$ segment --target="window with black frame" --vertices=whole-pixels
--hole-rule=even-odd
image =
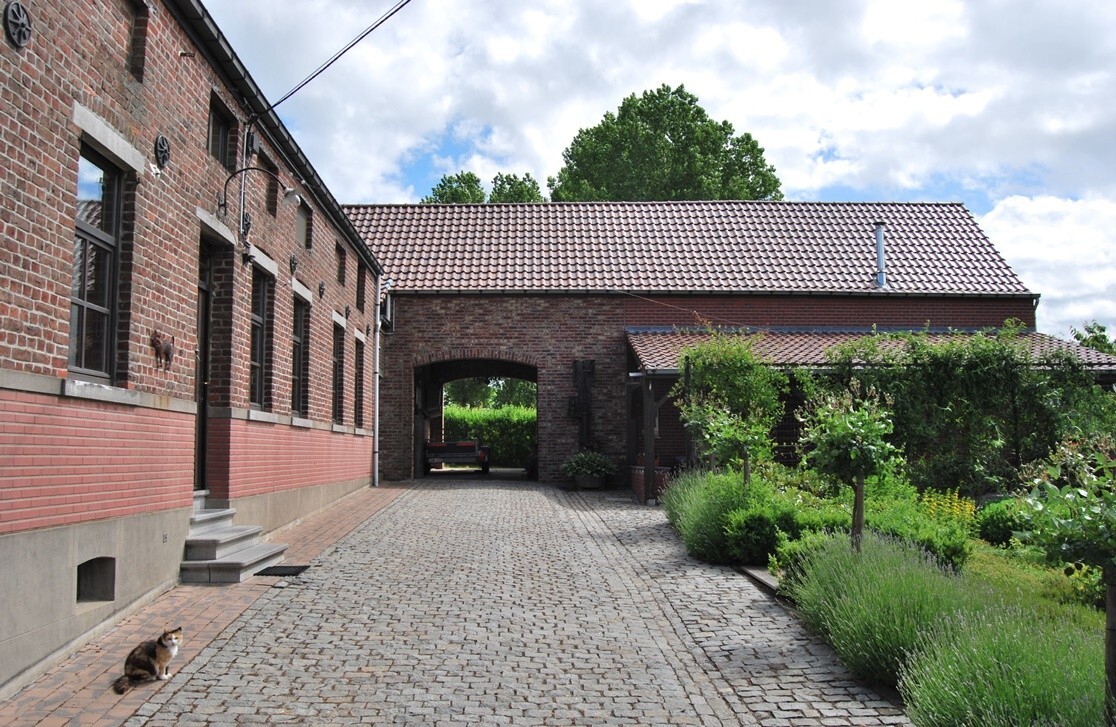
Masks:
[[[344,345],[345,331],[344,327],[335,325],[334,330],[332,371],[332,420],[339,424],[343,423],[344,413],[344,388],[343,383],[344,361]]]
[[[359,340],[355,340],[355,346],[354,369],[354,385],[353,422],[356,427],[363,427],[364,371],[365,345]]]
[[[310,304],[296,297],[294,301],[294,309],[292,339],[292,371],[291,414],[297,416],[308,417],[309,385],[310,319]]]
[[[91,150],[83,148],[79,157],[77,211],[72,276],[69,364],[71,370],[94,379],[110,381],[112,377],[117,319],[116,280],[120,244],[123,174],[105,159]]]
[[[356,274],[356,307],[361,312],[365,312],[366,296],[366,286],[367,268],[364,263],[358,260],[358,264]]]
[[[254,268],[252,286],[249,399],[251,407],[263,410],[270,410],[271,349],[272,297],[273,280],[267,273],[259,268]]]
[[[210,105],[208,133],[208,148],[211,155],[230,171],[235,170],[236,154],[236,142],[237,128],[235,118],[215,95],[211,100]]]
[[[313,241],[313,213],[311,208],[303,201],[298,206],[296,210],[296,239],[299,245],[304,249],[308,250],[312,249]]]
[[[337,282],[342,286],[346,286],[346,261],[347,255],[344,247],[341,243],[337,243],[335,247],[336,253],[336,260]]]

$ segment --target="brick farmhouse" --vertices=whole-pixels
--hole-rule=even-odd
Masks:
[[[259,537],[372,482],[374,447],[374,359],[380,266],[197,0],[95,0],[74,5],[56,2],[7,3],[4,17],[7,40],[0,42],[0,185],[4,199],[0,212],[0,497],[0,691],[51,654],[71,646],[124,609],[179,582],[235,579],[281,556],[282,545],[258,543]]]
[[[423,440],[438,437],[443,383],[466,376],[513,376],[537,382],[539,478],[560,482],[559,466],[566,457],[589,445],[634,469],[632,483],[642,497],[642,480],[650,480],[655,458],[665,467],[689,454],[689,443],[667,394],[678,375],[678,354],[711,326],[760,334],[757,350],[778,366],[821,365],[830,346],[877,329],[974,331],[1019,321],[1035,348],[1070,346],[1099,372],[1116,372],[1116,359],[1033,332],[1038,295],[1026,290],[962,204],[819,203],[731,201],[445,205],[365,205],[346,208],[390,278],[394,331],[384,339],[383,415],[386,421],[414,423],[383,430],[383,468],[388,478],[407,478],[420,472]]]
[[[537,382],[539,478],[559,483],[561,460],[587,445],[633,467],[634,484],[655,475],[653,460],[684,456],[688,447],[666,393],[677,374],[678,351],[706,325],[765,332],[775,363],[815,362],[831,342],[878,327],[979,329],[1016,319],[1033,330],[1037,295],[1025,288],[962,206],[954,204],[832,204],[745,202],[495,205],[339,205],[198,0],[93,0],[75,5],[27,1],[6,3],[0,54],[0,411],[0,595],[0,698],[118,616],[181,581],[235,581],[282,557],[281,528],[360,488],[420,474],[423,441],[437,432],[444,383],[467,376],[513,376]],[[1089,360],[1098,371],[1116,371],[1116,357]],[[1032,333],[1037,345],[1071,345]]]

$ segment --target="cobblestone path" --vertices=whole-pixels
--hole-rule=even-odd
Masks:
[[[466,480],[441,482],[420,482],[313,561],[313,568],[268,592],[157,692],[126,725],[297,723],[319,725],[377,724],[654,725],[867,725],[908,724],[898,706],[851,680],[827,647],[809,635],[785,609],[735,572],[689,560],[659,508],[635,506],[623,492],[568,492],[533,484]]]

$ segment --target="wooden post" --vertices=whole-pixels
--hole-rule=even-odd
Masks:
[[[654,399],[653,384],[651,378],[645,375],[642,382],[643,396],[643,446],[644,460],[643,473],[644,483],[642,504],[646,504],[647,500],[654,496],[656,483],[655,448],[655,421],[658,408]]]

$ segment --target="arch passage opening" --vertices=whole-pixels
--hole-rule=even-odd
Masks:
[[[495,468],[503,473],[536,478],[538,473],[537,368],[531,365],[495,359],[464,359],[439,362],[417,367],[415,371],[415,471],[428,476],[448,476],[480,472],[487,474]]]

